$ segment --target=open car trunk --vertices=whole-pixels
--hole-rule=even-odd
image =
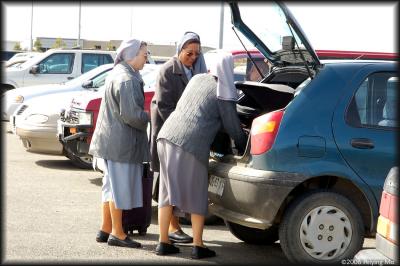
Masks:
[[[240,91],[237,106],[238,115],[244,129],[250,132],[253,119],[263,114],[284,108],[289,104],[294,97],[297,87],[309,77],[304,69],[298,68],[289,72],[286,70],[279,73],[279,70],[272,73],[265,79],[263,83],[250,81],[235,82],[236,88]],[[211,155],[214,159],[231,161],[233,159],[237,161],[245,162],[249,156],[250,148],[250,134],[244,154],[239,154],[228,134],[223,132],[219,132],[216,137],[211,147]]]
[[[240,121],[245,125],[245,128],[250,130],[253,119],[263,114],[283,108],[293,99],[295,90],[287,85],[275,84],[267,84],[247,81],[245,82],[237,83],[236,86],[242,93],[237,104],[237,110]]]

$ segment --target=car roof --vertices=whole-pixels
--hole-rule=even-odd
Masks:
[[[395,61],[381,60],[377,60],[367,59],[369,60],[364,59],[360,60],[342,59],[324,59],[326,60],[321,60],[321,63],[326,64],[366,64],[376,63],[383,64],[387,63],[388,64],[392,64],[397,62]]]

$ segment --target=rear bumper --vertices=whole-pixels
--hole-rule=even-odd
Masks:
[[[358,264],[372,264],[376,265],[389,264],[398,264],[399,260],[398,259],[398,246],[391,242],[387,240],[379,234],[376,234],[376,249],[364,249],[360,251],[355,255],[354,260]]]
[[[59,142],[57,138],[55,129],[49,127],[41,128],[24,128],[18,126],[15,130],[16,133],[20,138],[23,144],[27,151],[38,153],[61,155],[63,154],[63,147]]]
[[[391,260],[375,249],[363,249],[356,254],[353,260],[351,260],[351,264],[372,265],[395,264],[393,263],[395,262]],[[350,260],[345,260],[348,261],[350,264]]]
[[[61,143],[65,150],[77,156],[88,155],[89,148],[89,144],[87,140],[92,134],[87,132],[93,127],[88,125],[71,124],[63,122],[58,121],[57,132],[59,142]],[[70,133],[71,128],[76,128],[76,133]]]
[[[259,170],[241,166],[218,162],[211,160],[209,167],[209,175],[219,177],[224,180],[224,187],[221,196],[209,190],[208,194],[210,202],[209,207],[210,212],[226,220],[249,227],[263,229],[270,227],[274,222],[277,213],[282,204],[290,192],[307,177],[296,173],[279,172]]]
[[[396,265],[399,261],[398,259],[399,257],[399,247],[395,244],[394,243],[389,241],[383,237],[383,236],[378,233],[376,235],[376,249],[386,257],[396,262]]]

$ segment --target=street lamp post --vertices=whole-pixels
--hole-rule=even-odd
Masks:
[[[132,26],[133,20],[133,7],[131,7],[130,12],[130,36],[132,39],[132,28],[133,24]]]
[[[79,19],[78,32],[78,36],[77,47],[81,48],[80,46],[80,42],[81,26],[81,1],[79,1]]]
[[[33,0],[32,0],[31,15],[31,24],[30,39],[30,51],[33,51],[33,33],[32,35],[33,27]]]
[[[220,23],[219,40],[219,49],[222,49],[223,45],[223,36],[224,20],[224,1],[221,1],[221,5],[220,18]]]

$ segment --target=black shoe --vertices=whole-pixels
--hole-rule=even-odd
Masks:
[[[179,253],[180,251],[180,249],[174,245],[172,244],[161,242],[160,241],[156,248],[156,254],[159,255],[165,255]]]
[[[105,232],[101,230],[100,229],[96,236],[96,241],[99,242],[107,242],[110,234]]]
[[[180,229],[175,232],[171,233],[168,234],[169,238],[169,239],[171,242],[182,243],[191,243],[193,242],[193,238],[188,235],[181,230],[183,229]]]
[[[140,248],[141,246],[142,245],[138,242],[131,240],[128,236],[123,240],[120,239],[110,234],[110,235],[107,242],[109,246],[116,246],[134,248]]]
[[[216,252],[207,248],[208,247],[194,246],[193,246],[191,254],[191,258],[194,259],[200,259],[205,258],[212,257],[216,256]]]

